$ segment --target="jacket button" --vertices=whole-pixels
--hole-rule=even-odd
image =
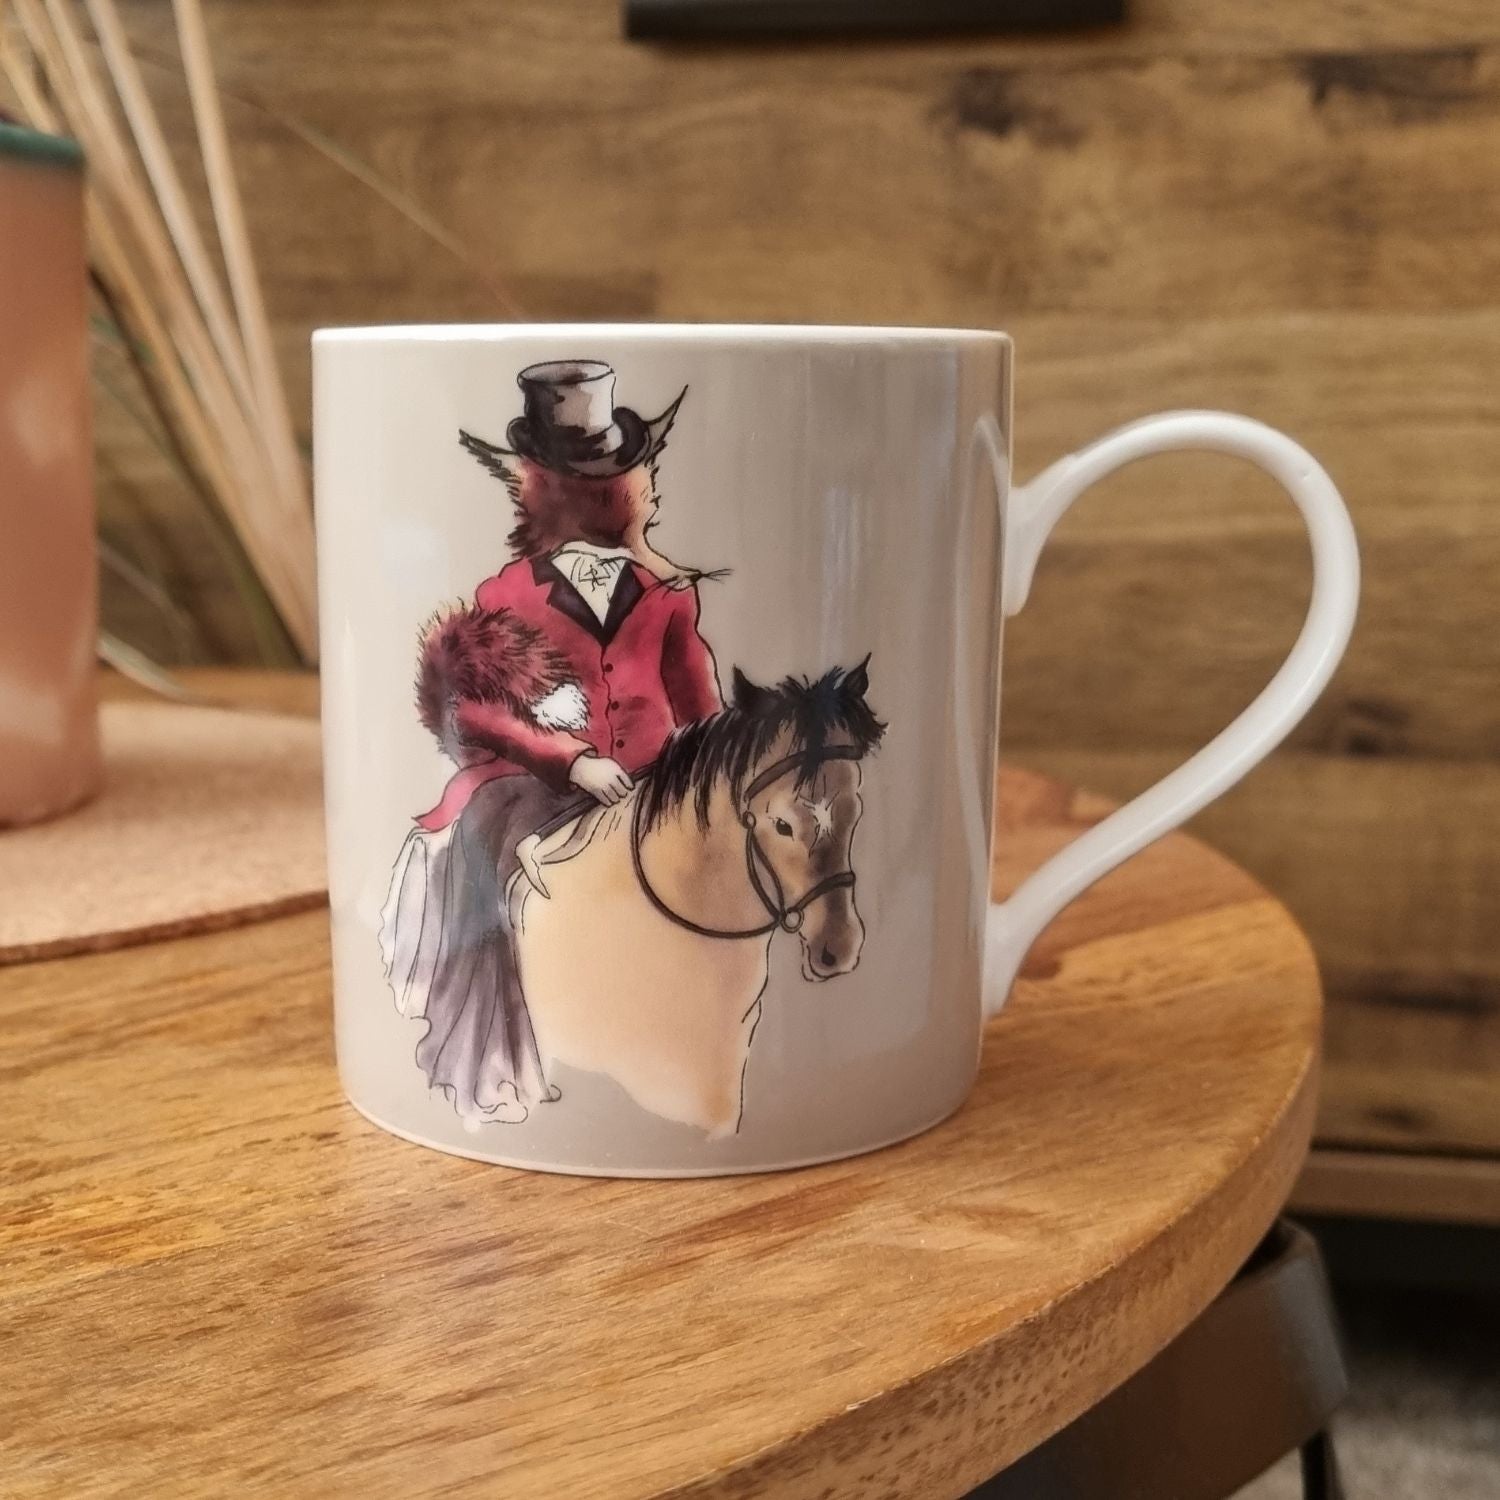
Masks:
[[[622,738],[617,738],[615,741],[615,747],[618,749],[623,749],[626,741]]]
[[[611,711],[618,710],[620,706],[619,702],[616,700],[611,700],[608,705],[608,706]]]
[[[602,670],[607,674],[612,673],[613,669],[613,663],[605,663]]]

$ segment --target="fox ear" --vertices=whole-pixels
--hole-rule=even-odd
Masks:
[[[735,707],[745,713],[754,716],[762,709],[768,696],[767,689],[754,684],[737,665],[733,670],[732,679],[733,701]]]
[[[840,692],[847,697],[853,699],[863,699],[869,691],[869,682],[868,665],[871,657],[867,655],[861,662],[847,672],[840,686]]]
[[[461,445],[478,460],[487,471],[502,481],[513,498],[519,503],[520,496],[523,458],[518,454],[491,444],[460,428],[459,437]]]

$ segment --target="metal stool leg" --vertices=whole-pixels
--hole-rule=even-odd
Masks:
[[[1322,1430],[1302,1446],[1300,1453],[1304,1500],[1344,1500],[1344,1492],[1339,1472],[1333,1440],[1327,1430]]]

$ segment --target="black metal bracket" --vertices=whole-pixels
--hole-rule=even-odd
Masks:
[[[1125,0],[625,0],[625,34],[631,39],[686,40],[826,36],[904,35],[913,36],[969,31],[1033,31],[1107,25],[1124,20]]]

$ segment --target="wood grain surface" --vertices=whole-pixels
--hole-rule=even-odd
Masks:
[[[1500,240],[1500,9],[1491,0],[1137,1],[1127,24],[1077,35],[718,47],[627,45],[615,0],[452,0],[420,12],[395,0],[235,0],[209,16],[281,357],[299,410],[306,413],[308,332],[315,324],[531,316],[971,323],[1006,327],[1018,336],[1018,471],[1025,475],[1115,422],[1173,404],[1228,406],[1284,426],[1324,460],[1349,497],[1365,556],[1365,607],[1344,670],[1294,741],[1303,758],[1260,773],[1202,824],[1219,844],[1288,898],[1328,962],[1334,1052],[1377,1058],[1378,1084],[1333,1069],[1326,1113],[1340,1140],[1500,1154],[1500,1087],[1455,1119],[1428,1098],[1452,1065],[1455,994],[1472,1060],[1500,1054],[1500,894],[1476,829],[1500,792],[1500,510],[1490,500],[1500,456]],[[1065,520],[1043,560],[1033,601],[1009,632],[1007,751],[1123,795],[1140,787],[1124,767],[1183,758],[1265,682],[1294,632],[1308,570],[1293,514],[1262,476],[1220,461],[1183,457],[1119,474]],[[173,628],[111,573],[104,582],[112,619],[164,654],[247,659],[254,648],[219,554],[152,445],[107,392],[100,395],[104,530],[191,608]],[[153,55],[152,80],[179,139],[188,115],[160,0],[124,0],[129,30]],[[439,226],[447,249],[348,169],[352,162]]]
[[[1317,975],[1307,945],[1285,911],[1228,860],[1179,835],[1133,862],[1063,914],[1030,957],[1013,1003],[988,1030],[978,1089],[956,1118],[919,1139],[869,1157],[790,1174],[679,1182],[598,1181],[519,1173],[421,1150],[369,1127],[342,1101],[332,1065],[325,915],[306,914],[223,933],[0,972],[4,1022],[0,1290],[0,1468],[7,1497],[476,1494],[599,1496],[955,1497],[1057,1429],[1143,1364],[1213,1298],[1286,1199],[1312,1125],[1319,1008]],[[1109,805],[1018,771],[1001,780],[1001,891]]]
[[[1485,1159],[1321,1147],[1309,1154],[1291,1201],[1292,1210],[1299,1214],[1485,1226],[1500,1230],[1500,1163]]]
[[[1497,931],[1500,878],[1500,767],[1430,759],[1355,756],[1345,759],[1301,751],[1281,754],[1253,774],[1246,787],[1195,819],[1195,827],[1213,843],[1231,843],[1310,931],[1319,931],[1319,958],[1328,992],[1319,1139],[1329,1144],[1432,1153],[1500,1156],[1500,949]],[[1129,795],[1180,760],[1178,751],[1067,751],[1028,747],[1020,753],[1043,770],[1066,779],[1087,777],[1113,796]],[[1247,821],[1241,800],[1259,809],[1259,821]]]

